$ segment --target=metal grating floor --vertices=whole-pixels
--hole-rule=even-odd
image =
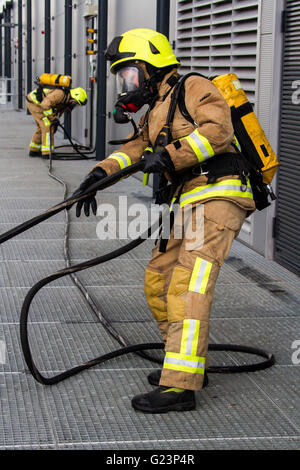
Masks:
[[[135,355],[124,356],[105,363],[54,386],[46,387],[36,383],[26,369],[20,346],[18,321],[22,302],[29,289],[38,279],[64,267],[63,252],[64,214],[60,214],[0,246],[0,341],[5,342],[6,360],[0,367],[0,449],[191,449],[300,449],[300,366],[292,365],[292,343],[300,338],[300,279],[274,262],[269,261],[236,241],[218,279],[211,317],[211,342],[233,342],[265,348],[276,355],[277,364],[269,370],[248,374],[223,375],[210,374],[210,387],[197,394],[197,409],[191,412],[151,415],[135,412],[129,403],[133,395],[148,390],[147,374],[154,366],[148,361]],[[119,348],[87,306],[82,296],[69,278],[64,278],[49,285],[38,294],[31,308],[29,330],[34,356],[41,371],[46,375],[53,375],[89,359]],[[0,115],[1,146],[7,148],[0,157],[0,234],[62,200],[62,187],[47,177],[47,162],[28,158],[24,142],[29,141],[33,127],[31,118],[22,113],[7,112]],[[143,291],[144,270],[154,244],[151,240],[116,260],[80,273],[79,277],[99,304],[104,315],[133,343],[160,341],[158,330],[147,307]],[[76,219],[73,209],[70,247],[74,264],[122,246],[127,240],[100,241],[96,235],[97,217]],[[132,202],[151,203],[151,191],[133,177],[118,183],[118,194],[110,187],[97,198],[104,203],[113,201],[116,207],[119,203],[118,196],[128,194]],[[68,162],[54,161],[54,170],[67,181],[72,191],[93,164],[84,161]],[[219,353],[211,353],[211,363],[248,362],[246,355]]]

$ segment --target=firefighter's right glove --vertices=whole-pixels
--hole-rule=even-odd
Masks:
[[[142,171],[145,173],[162,173],[167,172],[171,173],[175,171],[175,167],[168,152],[165,148],[164,150],[158,152],[152,153],[148,151],[144,152],[141,158],[143,165]]]
[[[60,123],[59,119],[57,118],[56,118],[52,121],[52,125],[54,133],[56,133],[59,125]]]
[[[88,191],[89,187],[90,187],[94,184],[107,176],[107,173],[100,167],[95,167],[85,178],[80,185],[76,191],[72,195],[72,199],[80,196],[84,193]],[[80,218],[82,207],[84,207],[84,212],[86,216],[90,216],[90,208],[95,216],[97,212],[97,203],[95,198],[96,192],[95,193],[82,200],[77,203],[76,210],[76,216]]]

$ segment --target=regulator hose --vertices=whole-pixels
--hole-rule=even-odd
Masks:
[[[31,302],[40,289],[49,283],[64,276],[73,274],[113,259],[133,249],[145,241],[151,234],[153,230],[156,230],[155,226],[150,226],[147,231],[147,236],[142,236],[119,248],[109,253],[93,259],[58,271],[41,280],[32,287],[27,294],[22,306],[20,318],[20,325],[21,345],[26,363],[31,373],[36,380],[42,384],[47,385],[52,385],[62,381],[80,372],[110,359],[130,353],[135,353],[150,350],[163,350],[165,347],[164,343],[145,343],[126,346],[72,368],[52,377],[44,377],[35,365],[31,352],[28,335],[28,319]],[[139,162],[99,181],[90,187],[88,191],[79,197],[74,199],[69,198],[39,215],[5,233],[0,236],[0,244],[25,231],[65,209],[69,209],[74,204],[90,195],[94,194],[98,190],[106,188],[121,178],[132,174],[141,169],[143,163]],[[274,356],[264,350],[248,346],[227,344],[209,344],[209,351],[222,351],[246,353],[263,357],[265,360],[251,364],[210,366],[207,372],[228,373],[250,372],[265,369],[272,366],[275,362]],[[102,317],[101,321],[111,334],[118,340],[109,323]],[[163,362],[158,359],[148,356],[147,359],[161,364]]]
[[[76,153],[59,152],[55,152],[55,155],[51,155],[53,160],[65,160],[69,161],[74,160],[90,160],[95,159],[95,156],[89,156],[89,154],[95,153],[95,149],[91,149],[87,147],[77,144],[73,142],[71,137],[63,125],[59,121],[58,126],[62,129],[70,143],[70,145],[57,146],[54,150],[65,147],[72,147]]]

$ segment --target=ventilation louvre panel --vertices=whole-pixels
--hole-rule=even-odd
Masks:
[[[177,56],[181,63],[181,71],[185,73],[196,71],[208,77],[232,72],[237,74],[250,101],[255,105],[255,88],[257,55],[259,0],[214,0],[210,1],[200,0],[177,0],[177,33],[176,50]]]

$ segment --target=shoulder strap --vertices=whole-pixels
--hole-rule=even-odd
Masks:
[[[168,111],[166,122],[157,137],[154,145],[154,149],[167,146],[173,139],[171,128],[174,117],[177,104],[179,105],[179,108],[184,117],[194,125],[194,121],[189,114],[185,106],[184,99],[184,83],[189,77],[194,75],[199,76],[206,78],[202,75],[196,72],[192,72],[182,76],[181,76],[175,85],[171,96],[170,105]],[[183,98],[181,97],[183,93]]]
[[[172,94],[170,106],[167,118],[167,122],[166,125],[169,126],[173,121],[176,108],[177,103],[178,104],[181,114],[190,122],[194,125],[194,121],[190,115],[186,107],[185,102],[185,93],[184,84],[187,79],[192,76],[200,76],[204,78],[208,78],[203,75],[199,73],[195,72],[191,72],[181,77],[174,90]]]

